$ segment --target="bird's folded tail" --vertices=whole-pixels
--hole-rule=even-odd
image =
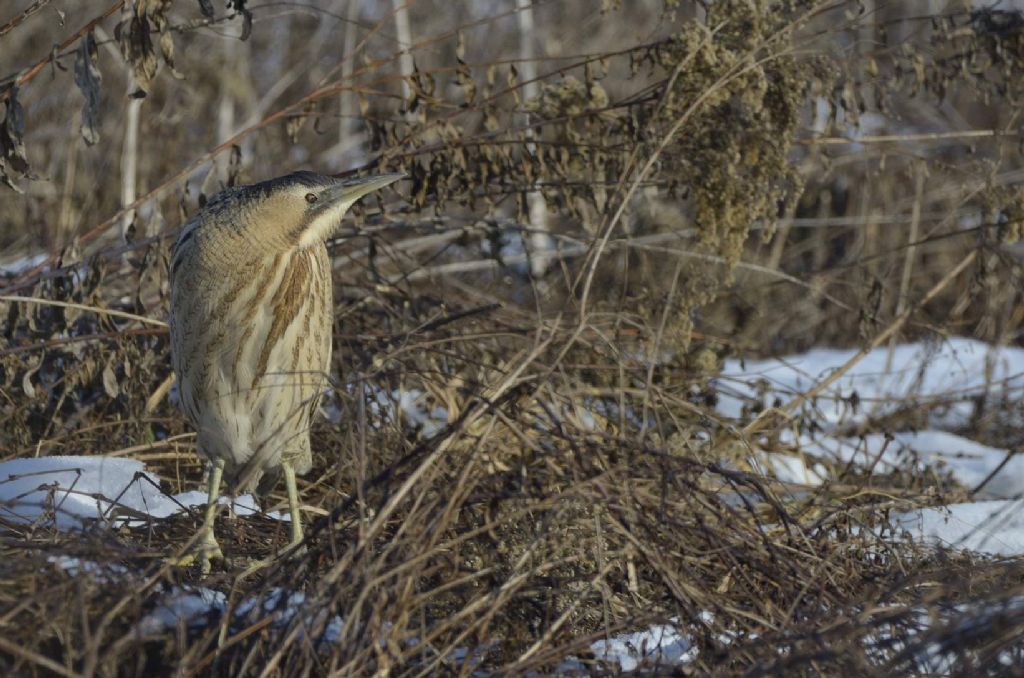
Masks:
[[[262,499],[268,495],[276,486],[282,475],[282,468],[279,466],[265,470],[261,474],[255,484],[254,489],[254,493],[258,499]]]

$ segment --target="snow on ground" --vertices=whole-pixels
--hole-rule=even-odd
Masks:
[[[135,625],[134,632],[140,635],[151,635],[182,626],[199,626],[209,623],[211,615],[220,615],[228,608],[228,600],[224,593],[202,586],[185,585],[169,587],[165,590],[151,590],[156,603],[152,610]],[[300,614],[305,615],[307,628],[317,621],[325,621],[324,612],[307,609],[305,593],[294,591],[289,592],[276,587],[260,596],[243,599],[234,606],[233,616],[242,623],[250,616],[273,615],[275,625],[284,625]],[[132,575],[126,567],[115,563],[102,564],[65,555],[49,557],[49,561],[74,576],[86,574],[100,581]],[[334,643],[340,638],[344,623],[339,616],[328,618],[320,642]]]
[[[873,468],[875,473],[886,474],[901,469],[913,469],[919,471],[929,468],[948,474],[965,487],[973,489],[982,485],[993,471],[997,473],[980,489],[979,498],[1006,499],[1017,497],[1024,491],[1024,455],[1015,455],[1004,449],[993,448],[954,434],[936,430],[916,432],[896,432],[889,437],[877,433],[858,438],[838,438],[801,436],[798,442],[799,449],[804,453],[842,463],[852,462],[863,468]],[[818,484],[827,477],[827,472],[820,464],[808,471],[795,459],[786,463],[791,474],[803,474],[801,482],[808,484]]]
[[[956,504],[943,507],[921,509],[897,515],[894,519],[894,523],[918,540],[946,547],[970,550],[982,554],[1001,557],[1024,555],[1024,503],[1020,500],[1003,500]]]
[[[932,425],[943,428],[953,428],[967,424],[974,410],[976,397],[1020,399],[1024,393],[1024,349],[992,346],[971,339],[953,338],[941,343],[922,342],[897,346],[892,355],[891,368],[887,370],[888,348],[871,351],[834,384],[822,392],[812,404],[815,421],[821,426],[858,423],[912,406],[928,408]],[[770,405],[777,399],[784,403],[796,395],[807,391],[855,355],[857,350],[815,349],[804,354],[784,358],[753,361],[727,360],[719,380],[719,412],[726,417],[739,418],[746,407],[755,402]]]
[[[764,453],[753,461],[756,466],[769,468],[781,481],[805,485],[820,485],[831,477],[825,459],[839,465],[853,463],[876,474],[888,474],[898,469],[947,474],[969,490],[980,487],[978,499],[1002,500],[958,504],[909,512],[896,517],[894,522],[914,539],[999,556],[1024,555],[1024,518],[1019,517],[1021,502],[1011,500],[1024,496],[1024,456],[987,446],[947,431],[968,425],[980,398],[992,404],[1009,404],[1008,412],[1024,412],[1018,405],[1024,395],[1024,349],[993,346],[969,339],[953,338],[940,343],[919,343],[897,346],[891,355],[886,347],[871,351],[817,398],[802,407],[823,430],[812,435],[783,433],[779,443],[796,448],[798,454]],[[727,360],[720,380],[719,414],[733,418],[742,416],[754,402],[764,406],[783,403],[812,388],[857,354],[855,350],[815,349],[804,354],[777,359],[753,361]],[[842,435],[839,428],[910,408],[926,410],[931,429],[915,432],[873,433],[854,438]]]
[[[813,434],[783,435],[781,442],[797,449],[798,454],[767,453],[754,463],[765,464],[780,480],[814,486],[830,479],[826,463],[853,463],[880,475],[905,468],[948,474],[971,490],[994,474],[977,496],[988,500],[917,510],[893,516],[893,525],[916,540],[996,556],[1024,555],[1024,459],[946,431],[967,425],[981,396],[990,402],[1019,401],[1024,393],[1024,349],[991,347],[969,339],[952,339],[942,343],[920,343],[895,347],[890,366],[887,349],[874,350],[804,409],[824,429]],[[141,462],[120,458],[90,457],[50,457],[0,462],[0,517],[23,521],[55,519],[61,529],[76,528],[91,520],[138,519],[147,516],[164,517],[206,501],[205,492],[193,491],[171,497],[160,491],[157,478],[146,472]],[[719,414],[738,419],[751,404],[783,403],[809,389],[856,354],[853,350],[817,349],[801,355],[772,360],[728,361],[719,380]],[[630,671],[651,660],[672,665],[692,661],[695,652],[691,640],[669,626],[655,626],[645,631],[622,634],[592,644],[594,655]],[[200,587],[178,587],[164,594],[155,610],[140,623],[139,632],[154,632],[180,624],[202,623],[208,614],[226,609],[224,594]],[[428,432],[439,430],[448,416],[442,408],[428,408],[420,392],[377,392],[370,409],[376,416],[402,415]],[[839,428],[906,408],[927,410],[931,429],[917,432],[872,433],[858,438],[844,437]],[[263,607],[284,623],[303,610],[303,594],[278,592],[264,598]],[[71,572],[97,572],[97,565],[55,555],[53,562]],[[236,499],[235,511],[244,514],[257,510],[251,496]],[[327,637],[339,637],[341,618],[328,619]],[[258,603],[244,600],[236,614],[247,614]]]
[[[633,671],[644,663],[659,665],[672,665],[689,663],[696,659],[697,651],[691,638],[681,635],[673,626],[655,625],[644,631],[620,634],[607,639],[597,641],[591,645],[591,650],[597,659],[618,664],[622,671]]]
[[[83,573],[92,575],[102,580],[108,580],[110,575],[119,576],[128,573],[128,569],[124,566],[116,563],[110,563],[100,564],[93,561],[83,560],[77,557],[65,555],[50,555],[47,560],[73,576]]]
[[[162,597],[158,605],[134,627],[136,632],[143,635],[157,634],[180,625],[193,626],[206,624],[211,614],[222,614],[227,608],[227,598],[222,592],[199,586],[180,586],[172,589]],[[318,619],[323,621],[323,612],[311,612],[305,605],[305,595],[300,592],[287,592],[276,588],[259,597],[251,597],[241,601],[234,607],[234,618],[241,623],[252,614],[272,615],[276,626],[288,624],[296,615],[305,614],[307,628],[312,626]],[[343,629],[343,620],[336,615],[328,619],[319,642],[336,643]]]
[[[400,418],[413,427],[419,427],[424,437],[430,437],[440,432],[448,422],[448,412],[446,408],[438,406],[430,407],[424,392],[418,389],[396,389],[389,391],[367,384],[367,391],[370,396],[369,411],[371,423],[393,421]],[[333,393],[328,391],[321,405],[321,410],[330,422],[336,424],[341,423],[346,414],[338,405]]]
[[[0,517],[17,522],[54,521],[59,529],[80,529],[88,523],[166,517],[190,507],[206,503],[206,492],[192,491],[172,496],[162,491],[157,477],[145,471],[144,463],[133,459],[96,456],[53,456],[10,460],[0,463]],[[233,510],[239,515],[247,515],[259,511],[253,496],[243,495],[234,499]],[[287,518],[273,512],[270,517]],[[228,498],[222,496],[221,503],[228,503]]]
[[[31,255],[26,255],[0,263],[0,275],[12,276],[16,275],[40,265],[49,259],[51,255],[48,253],[39,253]]]
[[[134,630],[138,635],[152,635],[160,633],[167,629],[176,628],[181,624],[186,627],[203,623],[212,612],[221,612],[226,606],[226,598],[223,593],[203,587],[176,587],[163,596],[153,610],[135,625]]]

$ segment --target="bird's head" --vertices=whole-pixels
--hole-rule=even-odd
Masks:
[[[245,205],[244,227],[252,239],[263,244],[288,247],[309,247],[326,241],[339,225],[346,211],[362,197],[403,178],[404,174],[384,174],[357,178],[341,179],[305,171],[300,171],[243,188],[242,201]]]

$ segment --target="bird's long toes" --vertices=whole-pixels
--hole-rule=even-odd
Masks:
[[[200,539],[189,551],[182,555],[168,558],[164,561],[173,567],[182,568],[188,568],[198,563],[200,567],[200,574],[204,577],[210,573],[212,560],[224,560],[223,552],[215,539],[208,539]]]
[[[203,551],[200,556],[201,575],[204,577],[210,573],[211,569],[211,561],[215,559],[220,560],[224,559],[223,553],[221,551],[218,546],[215,551]]]

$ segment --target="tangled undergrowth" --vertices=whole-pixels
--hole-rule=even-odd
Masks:
[[[912,544],[894,530],[889,516],[969,491],[911,468],[883,479],[848,468],[838,481],[811,488],[780,481],[752,461],[754,453],[778,451],[782,430],[815,430],[822,423],[754,397],[735,421],[716,411],[722,357],[776,353],[822,343],[882,345],[898,336],[970,334],[995,344],[1020,343],[1020,264],[1010,245],[1020,228],[1020,184],[1016,113],[1020,15],[991,9],[922,18],[883,1],[866,17],[859,4],[800,0],[535,3],[538,38],[578,40],[556,58],[505,58],[508,15],[422,24],[407,52],[380,35],[394,17],[365,12],[355,45],[326,65],[304,43],[325,45],[336,9],[277,16],[241,0],[190,4],[141,1],[62,8],[67,28],[52,55],[27,56],[34,40],[51,33],[33,2],[0,28],[0,49],[22,69],[1,81],[0,177],[25,195],[0,201],[0,241],[45,253],[0,281],[0,450],[3,458],[100,454],[144,460],[169,495],[201,486],[202,466],[174,401],[165,330],[168,236],[219,187],[264,178],[301,163],[407,173],[411,180],[356,214],[356,227],[332,243],[336,285],[334,386],[313,432],[315,468],[299,485],[309,529],[306,549],[243,578],[246,565],[287,543],[287,527],[265,515],[228,517],[217,526],[228,561],[205,581],[166,565],[201,524],[196,510],[65,532],[0,516],[0,669],[13,675],[230,675],[615,673],[619,666],[594,652],[595,642],[656,624],[668,624],[692,644],[692,657],[674,671],[758,674],[985,673],[1022,665],[1022,562]],[[132,157],[129,125],[142,125],[139,182],[89,183],[115,165],[101,152],[121,138],[121,159]],[[926,128],[945,106],[993,133],[963,139]],[[984,412],[973,432],[1018,448],[1021,433],[1011,419]],[[67,105],[51,82],[77,86],[75,140],[69,145]],[[203,52],[203,38],[218,29],[238,31],[217,58]],[[896,416],[912,425],[927,418],[926,405],[911,404]],[[217,118],[229,132],[216,136],[199,121]],[[324,150],[329,127],[340,125],[338,147]],[[129,97],[109,103],[118,84]]]

